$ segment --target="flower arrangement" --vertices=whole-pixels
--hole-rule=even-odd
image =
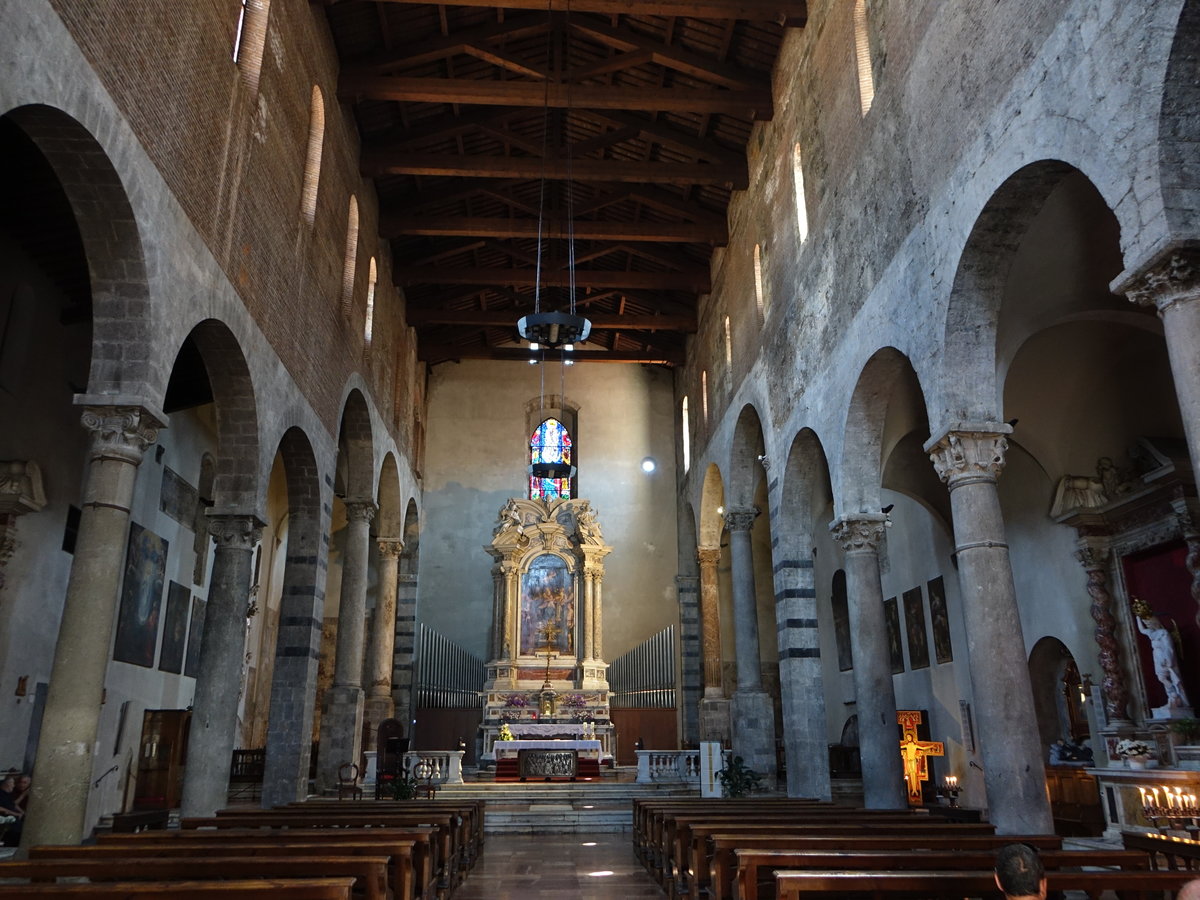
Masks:
[[[510,741],[514,739],[513,734],[507,722],[506,722],[501,725],[498,734],[498,740],[505,741]]]
[[[565,707],[573,709],[581,709],[587,706],[587,700],[582,694],[573,694],[565,696],[560,703]]]
[[[1115,750],[1115,754],[1123,759],[1127,759],[1133,757],[1149,757],[1151,754],[1151,749],[1149,745],[1142,741],[1133,739],[1123,739],[1117,743]]]
[[[514,693],[506,696],[504,704],[506,708],[526,708],[529,704],[529,699],[526,694],[518,693]]]

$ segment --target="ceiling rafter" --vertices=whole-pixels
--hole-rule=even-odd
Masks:
[[[367,148],[362,151],[361,166],[364,175],[414,175],[537,180],[543,178],[647,184],[704,185],[729,185],[736,189],[744,189],[748,184],[748,172],[745,166],[730,166],[707,163],[691,164],[610,160],[591,160],[539,159],[535,157],[491,156],[452,156],[433,154],[384,154]]]
[[[706,293],[711,289],[709,270],[705,267],[694,267],[686,271],[672,272],[617,271],[587,269],[574,271],[574,283],[580,287],[621,288],[652,290],[673,290]],[[422,266],[400,266],[395,269],[394,278],[398,284],[432,284],[533,286],[539,283],[535,269],[529,268],[522,269],[497,267],[472,268]],[[568,287],[572,281],[565,270],[542,270],[539,284],[544,287]]]
[[[789,27],[804,27],[807,20],[807,5],[805,0],[637,0],[635,9],[638,15],[667,17],[680,16],[719,20],[736,19],[775,23]],[[629,0],[504,0],[503,8],[561,12],[591,12],[609,15],[629,14],[635,10]],[[485,0],[456,0],[456,6],[489,8],[499,5]],[[377,0],[381,3],[393,3],[399,5],[423,5],[423,0]],[[343,0],[325,0],[332,7]]]
[[[544,219],[540,228],[537,220],[487,217],[430,217],[401,215],[384,212],[380,219],[380,233],[387,238],[401,235],[457,237],[527,238],[566,239],[569,233],[568,223],[559,217]],[[656,243],[703,243],[723,245],[728,241],[725,223],[676,224],[672,223],[632,223],[575,221],[573,229],[576,240],[599,240],[640,241]]]

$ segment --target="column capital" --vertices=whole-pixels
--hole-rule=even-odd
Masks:
[[[760,510],[754,507],[728,508],[723,515],[725,528],[731,532],[748,531],[752,528],[754,520],[760,515]]]
[[[879,513],[858,513],[843,516],[831,523],[830,528],[835,540],[840,544],[846,552],[877,552],[883,537],[887,517]]]
[[[373,521],[378,511],[377,505],[372,500],[357,500],[345,499],[344,504],[348,521],[357,521],[369,524]]]
[[[402,553],[404,545],[402,541],[394,538],[380,538],[377,542],[378,549],[382,558],[388,560],[398,560]]]
[[[1075,555],[1085,571],[1105,570],[1111,557],[1111,548],[1108,541],[1104,539],[1080,539]]]
[[[697,549],[697,559],[701,567],[710,566],[714,567],[718,565],[721,555],[721,550],[719,547],[715,548],[701,547]]]
[[[1200,247],[1184,246],[1157,258],[1150,264],[1127,279],[1122,286],[1128,299],[1137,305],[1155,308],[1160,314],[1172,305],[1200,297]]]
[[[585,577],[592,578],[603,578],[604,570],[603,564],[598,562],[585,562],[583,569]]]
[[[218,514],[209,516],[207,523],[209,533],[214,539],[218,547],[232,549],[251,550],[259,543],[265,523],[255,515],[237,514]]]
[[[1005,423],[963,424],[950,429],[940,437],[929,441],[925,446],[939,477],[953,489],[961,484],[982,481],[996,482],[1005,463],[1005,456],[1008,446],[1007,436],[1013,429]]]
[[[92,459],[105,458],[115,458],[139,466],[146,448],[157,441],[158,433],[165,425],[144,408],[131,406],[90,406],[84,408],[81,418],[83,427],[91,432],[90,455]]]

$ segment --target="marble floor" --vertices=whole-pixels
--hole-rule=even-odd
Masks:
[[[488,835],[482,854],[465,881],[453,895],[453,900],[522,900],[529,898],[575,898],[579,900],[632,900],[663,897],[664,893],[652,880],[633,855],[631,833],[625,832],[555,836],[543,834]]]

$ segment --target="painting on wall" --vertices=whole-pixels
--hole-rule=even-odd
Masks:
[[[839,671],[847,671],[853,668],[853,658],[847,597],[846,576],[842,569],[834,574],[831,605],[834,624],[834,633],[836,642]]]
[[[543,554],[534,560],[521,578],[520,615],[520,654],[527,655],[545,653],[547,647],[554,653],[574,655],[575,600],[573,580],[564,559],[552,554]]]
[[[186,677],[198,677],[199,671],[200,651],[205,615],[206,605],[199,597],[193,597],[192,602],[188,640],[183,673]]]
[[[131,523],[113,656],[113,660],[153,668],[155,662],[161,601],[164,586],[168,541],[135,523]]]
[[[158,666],[161,671],[177,674],[181,673],[184,659],[190,594],[189,588],[171,580],[169,584],[163,634],[163,641]]]
[[[884,609],[888,632],[889,651],[892,674],[899,674],[905,672],[897,599],[893,597],[884,601]]]
[[[927,583],[927,588],[929,595],[930,613],[932,621],[933,638],[936,662],[940,664],[953,663],[953,658],[950,629],[948,617],[944,582],[941,575]]]
[[[918,587],[907,591],[902,595],[904,609],[906,632],[908,640],[909,664],[912,670],[930,667],[930,661],[922,589]]]

